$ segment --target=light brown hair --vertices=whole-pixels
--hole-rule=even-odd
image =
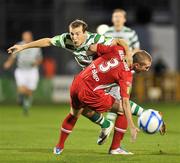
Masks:
[[[140,50],[136,52],[133,56],[133,63],[145,64],[143,63],[146,63],[144,62],[148,60],[148,61],[152,62],[152,58],[150,54],[144,50]]]
[[[119,12],[123,13],[125,18],[127,14],[126,15],[126,11],[120,8],[116,8],[118,9],[114,9],[112,14]]]
[[[74,20],[74,21],[70,23],[69,27],[74,28],[76,28],[82,26],[83,32],[87,31],[88,27],[87,23],[82,20],[78,19]]]

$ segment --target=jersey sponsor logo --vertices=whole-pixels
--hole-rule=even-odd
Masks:
[[[93,79],[98,82],[100,80],[97,73],[98,73],[96,69],[96,67],[93,63],[91,66],[92,70],[91,72],[92,72]]]
[[[104,73],[107,72],[112,68],[114,68],[118,66],[119,65],[119,61],[115,58],[112,58],[112,59],[106,62],[101,63],[99,66],[99,70]]]
[[[125,57],[124,52],[123,50],[118,50],[119,55],[122,61],[123,60],[124,60]]]
[[[125,55],[123,50],[118,50],[119,55],[122,61],[123,61],[123,66],[124,64],[125,71],[129,71],[130,70],[127,64],[125,59]]]
[[[128,65],[124,59],[123,63],[125,70],[126,71],[130,71],[129,67],[128,66]]]

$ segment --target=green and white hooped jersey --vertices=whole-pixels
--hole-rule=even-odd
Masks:
[[[135,31],[130,28],[129,28],[125,26],[124,25],[120,31],[116,31],[114,27],[112,27],[114,26],[110,27],[108,31],[105,32],[107,33],[103,34],[107,37],[119,38],[124,39],[126,40],[129,46],[132,50],[136,48],[140,48],[140,43],[138,39],[138,37]]]
[[[110,45],[113,39],[112,37],[105,37],[105,36],[94,33],[92,33],[88,32],[86,42],[85,42],[79,47],[75,47],[70,37],[70,35],[69,33],[65,33],[56,36],[51,39],[51,43],[55,46],[63,48],[69,50],[74,56],[79,65],[83,68],[87,67],[93,60],[93,56],[88,56],[88,49],[91,44],[97,43],[101,43],[106,45]]]

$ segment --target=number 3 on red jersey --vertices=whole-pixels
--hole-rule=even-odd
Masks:
[[[101,63],[99,66],[99,70],[104,73],[110,70],[110,69],[115,67],[119,65],[119,62],[116,58],[112,58],[112,59],[106,62]]]

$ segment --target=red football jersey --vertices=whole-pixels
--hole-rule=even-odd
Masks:
[[[97,48],[97,54],[99,57],[94,61],[84,70],[78,75],[91,90],[95,91],[101,89],[107,88],[109,84],[116,83],[120,86],[120,93],[121,97],[125,97],[129,98],[132,82],[132,75],[131,71],[128,67],[127,63],[124,60],[125,52],[123,47],[119,46],[106,46],[98,43]]]

